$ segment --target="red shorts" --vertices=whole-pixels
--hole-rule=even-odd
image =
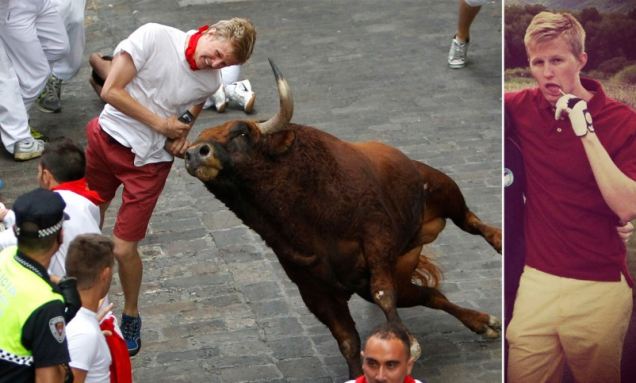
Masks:
[[[173,162],[163,162],[147,164],[140,167],[134,165],[134,154],[131,149],[123,146],[101,129],[97,117],[88,122],[86,129],[87,140],[86,157],[86,177],[89,187],[97,192],[107,201],[111,201],[120,185],[123,184],[122,203],[118,212],[113,232],[120,239],[133,242],[139,241],[144,238],[153,210],[162,191]]]

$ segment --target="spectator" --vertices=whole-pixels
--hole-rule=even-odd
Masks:
[[[69,364],[73,372],[75,383],[107,383],[111,382],[110,369],[112,361],[110,351],[105,337],[100,328],[97,312],[102,298],[108,293],[112,279],[114,262],[113,247],[112,241],[107,237],[97,234],[83,234],[76,237],[70,244],[66,260],[66,269],[70,277],[76,278],[82,306],[74,318],[69,323],[66,330],[71,360]]]
[[[449,52],[448,61],[449,67],[453,69],[457,69],[465,67],[467,60],[467,53],[470,40],[470,28],[476,16],[479,12],[482,5],[486,4],[488,0],[459,0],[458,23],[456,32],[453,38]]]
[[[66,275],[65,266],[66,253],[70,242],[79,234],[90,233],[101,233],[99,225],[100,219],[99,204],[104,203],[97,193],[89,189],[84,178],[85,168],[85,156],[83,150],[69,139],[62,139],[48,144],[44,151],[38,167],[38,179],[40,187],[52,190],[59,194],[64,200],[66,205],[65,212],[70,218],[63,223],[64,240],[52,258],[48,270],[50,275],[60,277]],[[0,249],[15,244],[16,239],[9,230],[7,233],[0,233]],[[12,213],[8,212],[5,218],[11,223]],[[0,207],[0,218],[2,218],[2,211]]]
[[[44,89],[38,98],[36,105],[41,111],[49,113],[55,113],[61,111],[61,90],[63,82],[71,79],[78,71],[81,65],[84,52],[85,44],[84,15],[86,0],[51,0],[62,19],[69,41],[69,51],[63,58],[53,63],[50,76],[49,76]]]
[[[3,41],[0,39],[0,81],[0,138],[4,147],[13,157],[17,161],[23,161],[39,157],[44,147],[44,142],[32,136],[28,122],[28,115],[22,98],[19,81],[13,67],[5,48]],[[2,6],[9,4],[5,2],[0,2],[0,18],[4,18]]]
[[[138,249],[138,242],[143,239],[153,210],[165,183],[175,155],[182,156],[189,144],[186,137],[207,98],[221,86],[220,68],[243,63],[250,57],[254,46],[255,32],[252,23],[246,19],[234,18],[221,21],[192,33],[187,33],[159,24],[147,24],[140,27],[116,47],[111,67],[100,95],[107,103],[99,117],[90,121],[87,126],[87,180],[89,185],[108,201],[101,206],[102,218],[118,187],[123,183],[122,203],[113,230],[115,256],[118,262],[120,279],[124,295],[124,304],[121,327],[131,355],[135,355],[141,347],[141,320],[137,306],[142,274],[142,264]],[[187,109],[192,115],[190,124],[177,120]]]
[[[66,204],[65,212],[71,218],[64,222],[64,241],[52,259],[48,270],[50,274],[61,276],[66,275],[65,260],[69,244],[78,234],[93,233],[101,233],[99,206],[105,201],[94,191],[89,189],[84,177],[86,160],[83,149],[67,138],[48,143],[44,151],[38,167],[38,180],[41,187],[52,190],[61,195]]]
[[[346,383],[423,383],[413,378],[410,374],[415,360],[411,357],[411,343],[409,335],[402,326],[393,324],[387,322],[382,325],[374,329],[368,337],[366,341],[361,355],[363,364],[363,375],[354,380],[347,381]]]
[[[44,189],[36,189],[17,198],[13,206],[16,222],[13,228],[18,239],[18,246],[8,248],[0,252],[0,315],[0,346],[3,356],[0,360],[0,383],[37,382],[63,382],[69,373],[68,367],[69,357],[65,335],[65,305],[62,293],[51,281],[46,270],[53,255],[62,241],[62,227],[65,203],[59,195]]]
[[[25,134],[31,130],[28,124],[28,111],[44,87],[51,71],[50,66],[68,53],[69,43],[63,22],[50,0],[35,0],[31,1],[0,1],[0,39],[2,43],[0,49],[0,59],[3,69],[0,74],[0,125],[3,143],[6,149],[14,155],[14,159],[22,161],[41,156],[44,145],[43,141],[36,139],[43,137],[38,132],[30,133],[36,135],[35,139]]]

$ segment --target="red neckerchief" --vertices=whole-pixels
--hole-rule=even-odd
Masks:
[[[115,327],[115,317],[110,314],[104,318],[100,324],[100,329],[110,331],[111,335],[105,337],[111,355],[110,378],[110,383],[132,383],[132,369],[129,354],[126,343]]]
[[[190,36],[189,42],[187,47],[185,51],[185,57],[192,71],[194,71],[199,69],[195,61],[194,56],[199,38],[201,37],[203,33],[208,29],[208,24],[203,26],[199,27],[197,32]]]
[[[362,375],[355,380],[355,383],[367,383],[366,378]],[[410,376],[406,376],[404,380],[404,383],[415,383],[415,381],[413,377],[409,375]]]
[[[85,177],[77,180],[61,183],[51,188],[52,191],[59,190],[65,190],[73,192],[86,198],[96,205],[102,204],[106,201],[95,191],[89,189]]]

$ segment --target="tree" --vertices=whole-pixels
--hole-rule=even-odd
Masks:
[[[586,8],[581,11],[579,20],[585,29],[588,23],[593,22],[599,22],[603,19],[601,15],[596,8],[592,7],[593,8]]]

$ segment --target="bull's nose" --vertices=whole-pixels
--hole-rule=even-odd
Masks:
[[[186,161],[198,160],[203,159],[209,156],[212,150],[209,144],[205,143],[201,144],[195,145],[187,149],[185,156]]]
[[[189,172],[193,172],[197,168],[211,155],[212,149],[209,144],[205,143],[194,145],[187,149],[185,155],[185,161],[186,167]]]

